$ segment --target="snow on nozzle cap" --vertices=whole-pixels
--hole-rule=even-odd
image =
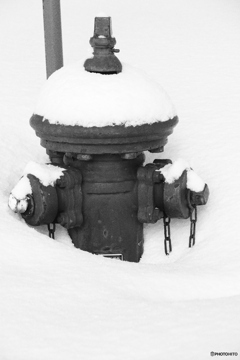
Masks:
[[[94,35],[90,39],[90,44],[94,50],[93,54],[93,58],[87,59],[84,64],[84,67],[86,71],[94,73],[109,74],[119,74],[122,70],[122,65],[118,58],[113,54],[120,51],[114,48],[116,43],[116,39],[112,35],[111,17],[103,17],[95,17],[94,30]]]

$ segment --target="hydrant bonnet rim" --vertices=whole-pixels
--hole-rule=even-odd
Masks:
[[[52,124],[41,116],[34,114],[30,120],[30,124],[36,132],[36,135],[41,138],[41,145],[47,149],[52,151],[65,152],[71,152],[79,154],[99,154],[110,153],[114,154],[118,153],[121,154],[133,152],[140,152],[148,150],[154,150],[165,146],[167,142],[167,138],[173,131],[174,126],[179,122],[177,116],[164,122],[158,122],[151,124],[146,124],[138,126],[131,126],[125,127],[124,125],[108,126],[99,128],[95,127],[67,126]]]

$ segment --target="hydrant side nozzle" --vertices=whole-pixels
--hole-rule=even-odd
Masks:
[[[172,183],[164,182],[163,197],[163,204],[164,212],[168,218],[172,218],[187,219],[190,215],[190,210],[188,200],[188,194],[189,190],[187,188],[187,171],[185,170],[180,177],[173,182]]]
[[[31,174],[26,175],[29,179],[31,184],[32,192],[31,196],[29,198],[29,205],[27,211],[21,214],[24,219],[29,225],[36,226],[45,224],[49,224],[54,222],[56,218],[58,210],[58,200],[57,193],[55,187],[50,185],[48,186],[44,186],[37,177]]]
[[[81,187],[82,179],[81,171],[74,169],[66,169],[61,177],[57,179],[55,184],[44,186],[36,176],[29,174],[26,176],[30,182],[31,194],[26,195],[24,199],[20,200],[16,199],[14,195],[10,194],[9,201],[9,206],[11,210],[20,214],[26,222],[28,224],[34,226],[55,223],[59,223],[63,226],[68,229],[76,226],[81,227],[83,220],[82,211],[82,191]]]
[[[27,196],[27,207],[25,212],[21,213],[22,217],[31,217],[33,214],[35,210],[35,205],[33,196],[30,194],[28,195]]]
[[[138,215],[139,221],[147,223],[153,223],[165,216],[172,218],[182,218],[187,219],[190,214],[190,210],[188,203],[187,175],[185,171],[180,178],[171,183],[167,183],[163,175],[159,170],[167,164],[171,163],[171,160],[167,159],[156,159],[153,164],[148,164],[144,167],[140,168],[138,172],[138,188],[139,208]]]

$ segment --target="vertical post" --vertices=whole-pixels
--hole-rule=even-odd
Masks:
[[[43,7],[44,29],[45,44],[46,66],[47,78],[54,72],[59,69],[63,66],[63,59],[62,42],[61,19],[60,4],[60,0],[43,0]]]

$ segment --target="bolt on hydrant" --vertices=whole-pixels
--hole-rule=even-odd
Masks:
[[[87,127],[86,122],[62,122],[64,108],[59,113],[51,112],[51,106],[62,107],[61,101],[50,104],[50,111],[41,110],[45,106],[44,101],[52,96],[51,82],[55,84],[55,89],[63,91],[61,86],[72,87],[64,80],[60,80],[65,71],[63,67],[47,80],[46,88],[49,92],[43,96],[39,106],[40,111],[32,116],[30,122],[50,158],[50,164],[45,166],[46,171],[56,171],[55,181],[45,183],[35,171],[25,172],[24,181],[28,183],[28,190],[22,197],[16,195],[17,191],[12,191],[9,203],[12,210],[21,214],[26,223],[33,226],[48,224],[50,237],[54,237],[55,224],[59,224],[66,228],[75,246],[90,253],[118,258],[127,261],[138,262],[143,252],[143,224],[154,223],[162,219],[165,237],[164,244],[165,253],[169,254],[172,250],[170,231],[170,222],[171,218],[190,219],[189,247],[194,246],[197,215],[197,206],[206,204],[209,196],[208,186],[204,183],[197,187],[191,186],[191,180],[196,175],[190,167],[184,165],[179,173],[180,163],[174,165],[169,159],[157,159],[153,162],[144,166],[144,151],[155,153],[162,152],[169,136],[178,122],[176,115],[144,122],[118,121],[96,125],[93,120]],[[69,78],[74,82],[95,81],[99,89],[98,94],[92,86],[93,95],[83,88],[89,99],[78,99],[80,111],[85,114],[85,103],[91,104],[89,111],[98,116],[101,111],[106,113],[107,119],[113,90],[111,82],[120,79],[124,83],[124,67],[114,54],[119,51],[114,49],[116,41],[111,34],[111,17],[96,17],[93,37],[89,41],[94,50],[92,58],[85,61],[79,79],[74,77],[74,73],[67,69]],[[116,119],[119,112],[125,105],[116,89]],[[109,93],[101,94],[101,87],[103,83],[110,88]],[[151,94],[152,81],[143,90]],[[101,107],[95,97],[105,98]],[[65,116],[73,108],[70,104]],[[68,101],[75,101],[73,94]],[[139,107],[144,106],[140,98]],[[137,76],[134,71],[133,79]]]

